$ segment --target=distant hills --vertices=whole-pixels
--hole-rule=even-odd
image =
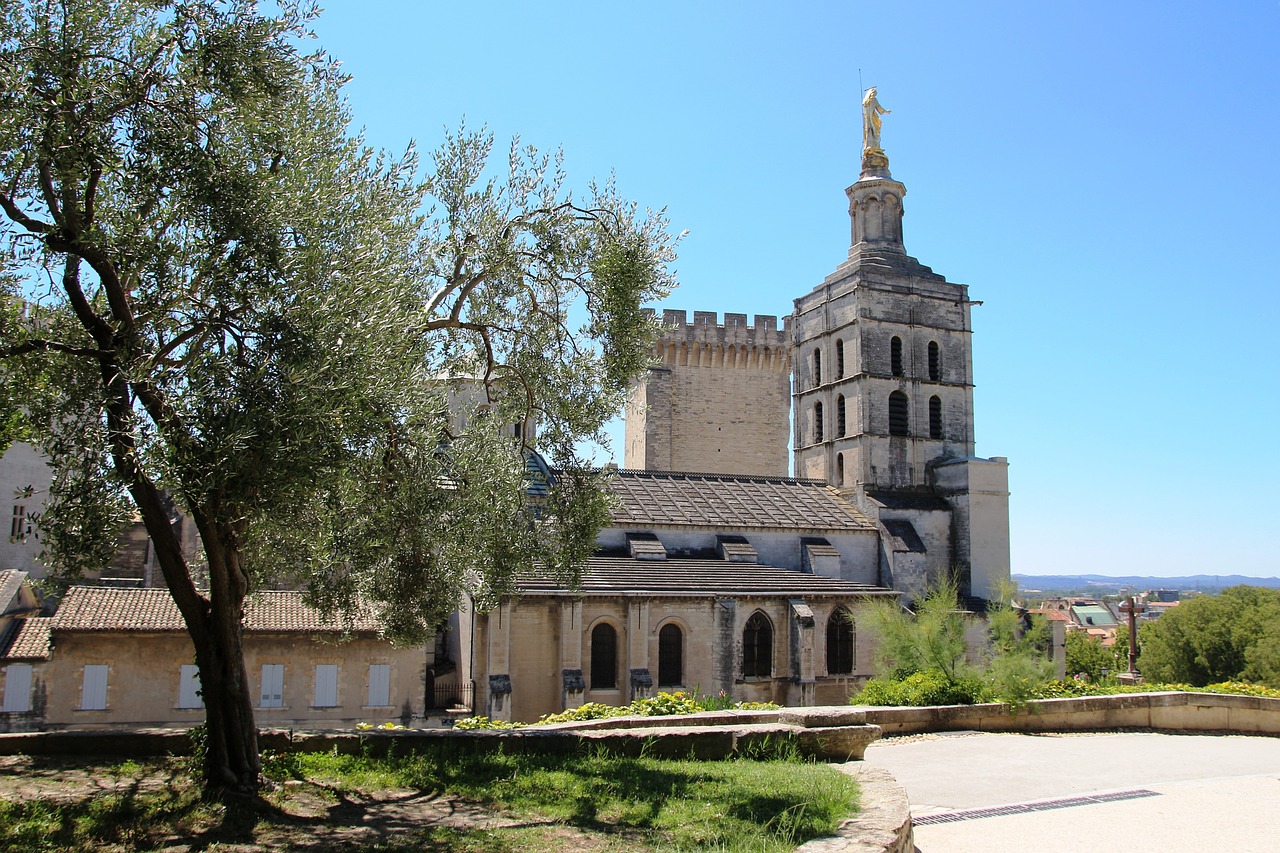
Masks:
[[[1204,574],[1176,577],[1144,576],[1106,576],[1093,574],[1071,575],[1027,575],[1014,573],[1011,578],[1018,584],[1020,592],[1038,591],[1043,592],[1078,592],[1101,595],[1129,590],[1143,591],[1151,589],[1199,590],[1205,592],[1217,592],[1226,588],[1243,584],[1263,587],[1280,588],[1280,577],[1259,578],[1236,575],[1214,575]]]

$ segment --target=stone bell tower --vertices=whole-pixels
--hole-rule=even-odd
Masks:
[[[1007,462],[1003,458],[975,460],[970,302],[967,285],[951,283],[906,253],[903,242],[904,185],[892,177],[887,156],[880,146],[879,115],[884,113],[872,88],[864,101],[864,144],[860,178],[847,189],[852,240],[847,258],[811,292],[795,300],[793,320],[793,456],[796,476],[818,478],[851,492],[863,509],[886,525],[882,582],[910,590],[949,573],[961,580],[962,592],[986,598],[1001,577],[1008,578]]]

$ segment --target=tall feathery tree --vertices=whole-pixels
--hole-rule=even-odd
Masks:
[[[402,158],[371,151],[352,133],[338,66],[320,51],[306,52],[315,5],[295,0],[263,10],[248,0],[0,0],[0,204],[5,267],[0,274],[0,424],[33,437],[55,469],[50,500],[40,516],[47,563],[69,573],[102,564],[122,520],[137,515],[154,543],[155,558],[193,641],[208,718],[207,784],[211,790],[253,791],[259,776],[257,737],[241,639],[245,599],[262,581],[288,579],[310,591],[312,601],[339,614],[371,607],[392,639],[420,643],[464,594],[484,606],[510,590],[518,571],[550,568],[572,579],[607,514],[599,482],[574,449],[616,413],[627,383],[645,365],[653,327],[639,305],[667,292],[674,244],[661,214],[642,213],[608,186],[591,185],[580,199],[567,191],[560,161],[513,144],[503,181],[490,178],[491,136],[459,131],[421,169],[412,147]],[[540,448],[558,472],[549,494],[535,507],[526,498],[525,442],[510,427],[533,417],[541,428]],[[184,554],[171,519],[174,506],[192,518],[200,534],[204,566]]]

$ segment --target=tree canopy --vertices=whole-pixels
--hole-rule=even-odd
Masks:
[[[575,450],[617,411],[627,383],[645,364],[654,327],[639,306],[666,293],[675,244],[663,215],[640,211],[607,183],[570,193],[560,159],[513,142],[503,169],[492,165],[493,136],[461,129],[422,164],[412,145],[399,157],[369,149],[353,131],[338,63],[308,45],[315,4],[290,0],[264,12],[251,0],[0,0],[0,234],[5,250],[0,286],[0,369],[11,392],[0,396],[0,424],[25,431],[52,460],[52,497],[39,518],[49,564],[70,573],[99,565],[121,523],[136,513],[147,527],[158,564],[193,637],[208,711],[210,784],[252,788],[258,766],[240,633],[244,597],[262,582],[289,579],[331,609],[374,608],[392,638],[419,642],[465,594],[485,605],[511,589],[516,572],[539,567],[574,575],[606,514],[598,481]],[[533,420],[541,431],[539,446],[558,472],[546,498],[532,506],[526,495],[528,434],[511,426]],[[204,566],[184,557],[170,522],[173,503],[192,518],[201,536]]]
[[[1214,596],[1201,596],[1185,600],[1155,621],[1143,624],[1139,631],[1140,648],[1139,670],[1150,681],[1185,683],[1198,686],[1227,681],[1247,681],[1280,689],[1280,590],[1243,585],[1229,588]]]

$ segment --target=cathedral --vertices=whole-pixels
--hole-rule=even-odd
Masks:
[[[618,705],[657,690],[688,690],[787,705],[840,704],[875,672],[873,649],[856,625],[859,605],[888,596],[912,604],[935,583],[954,582],[967,606],[979,612],[1009,576],[1007,459],[975,457],[970,299],[967,286],[950,282],[906,253],[903,242],[904,185],[892,177],[879,135],[880,108],[873,88],[864,102],[864,141],[860,176],[848,189],[851,242],[846,260],[781,317],[735,313],[664,311],[653,366],[636,386],[627,405],[624,464],[609,483],[616,504],[578,589],[531,577],[494,612],[475,615],[466,658],[476,687],[476,711],[498,719],[528,720],[590,701]]]

